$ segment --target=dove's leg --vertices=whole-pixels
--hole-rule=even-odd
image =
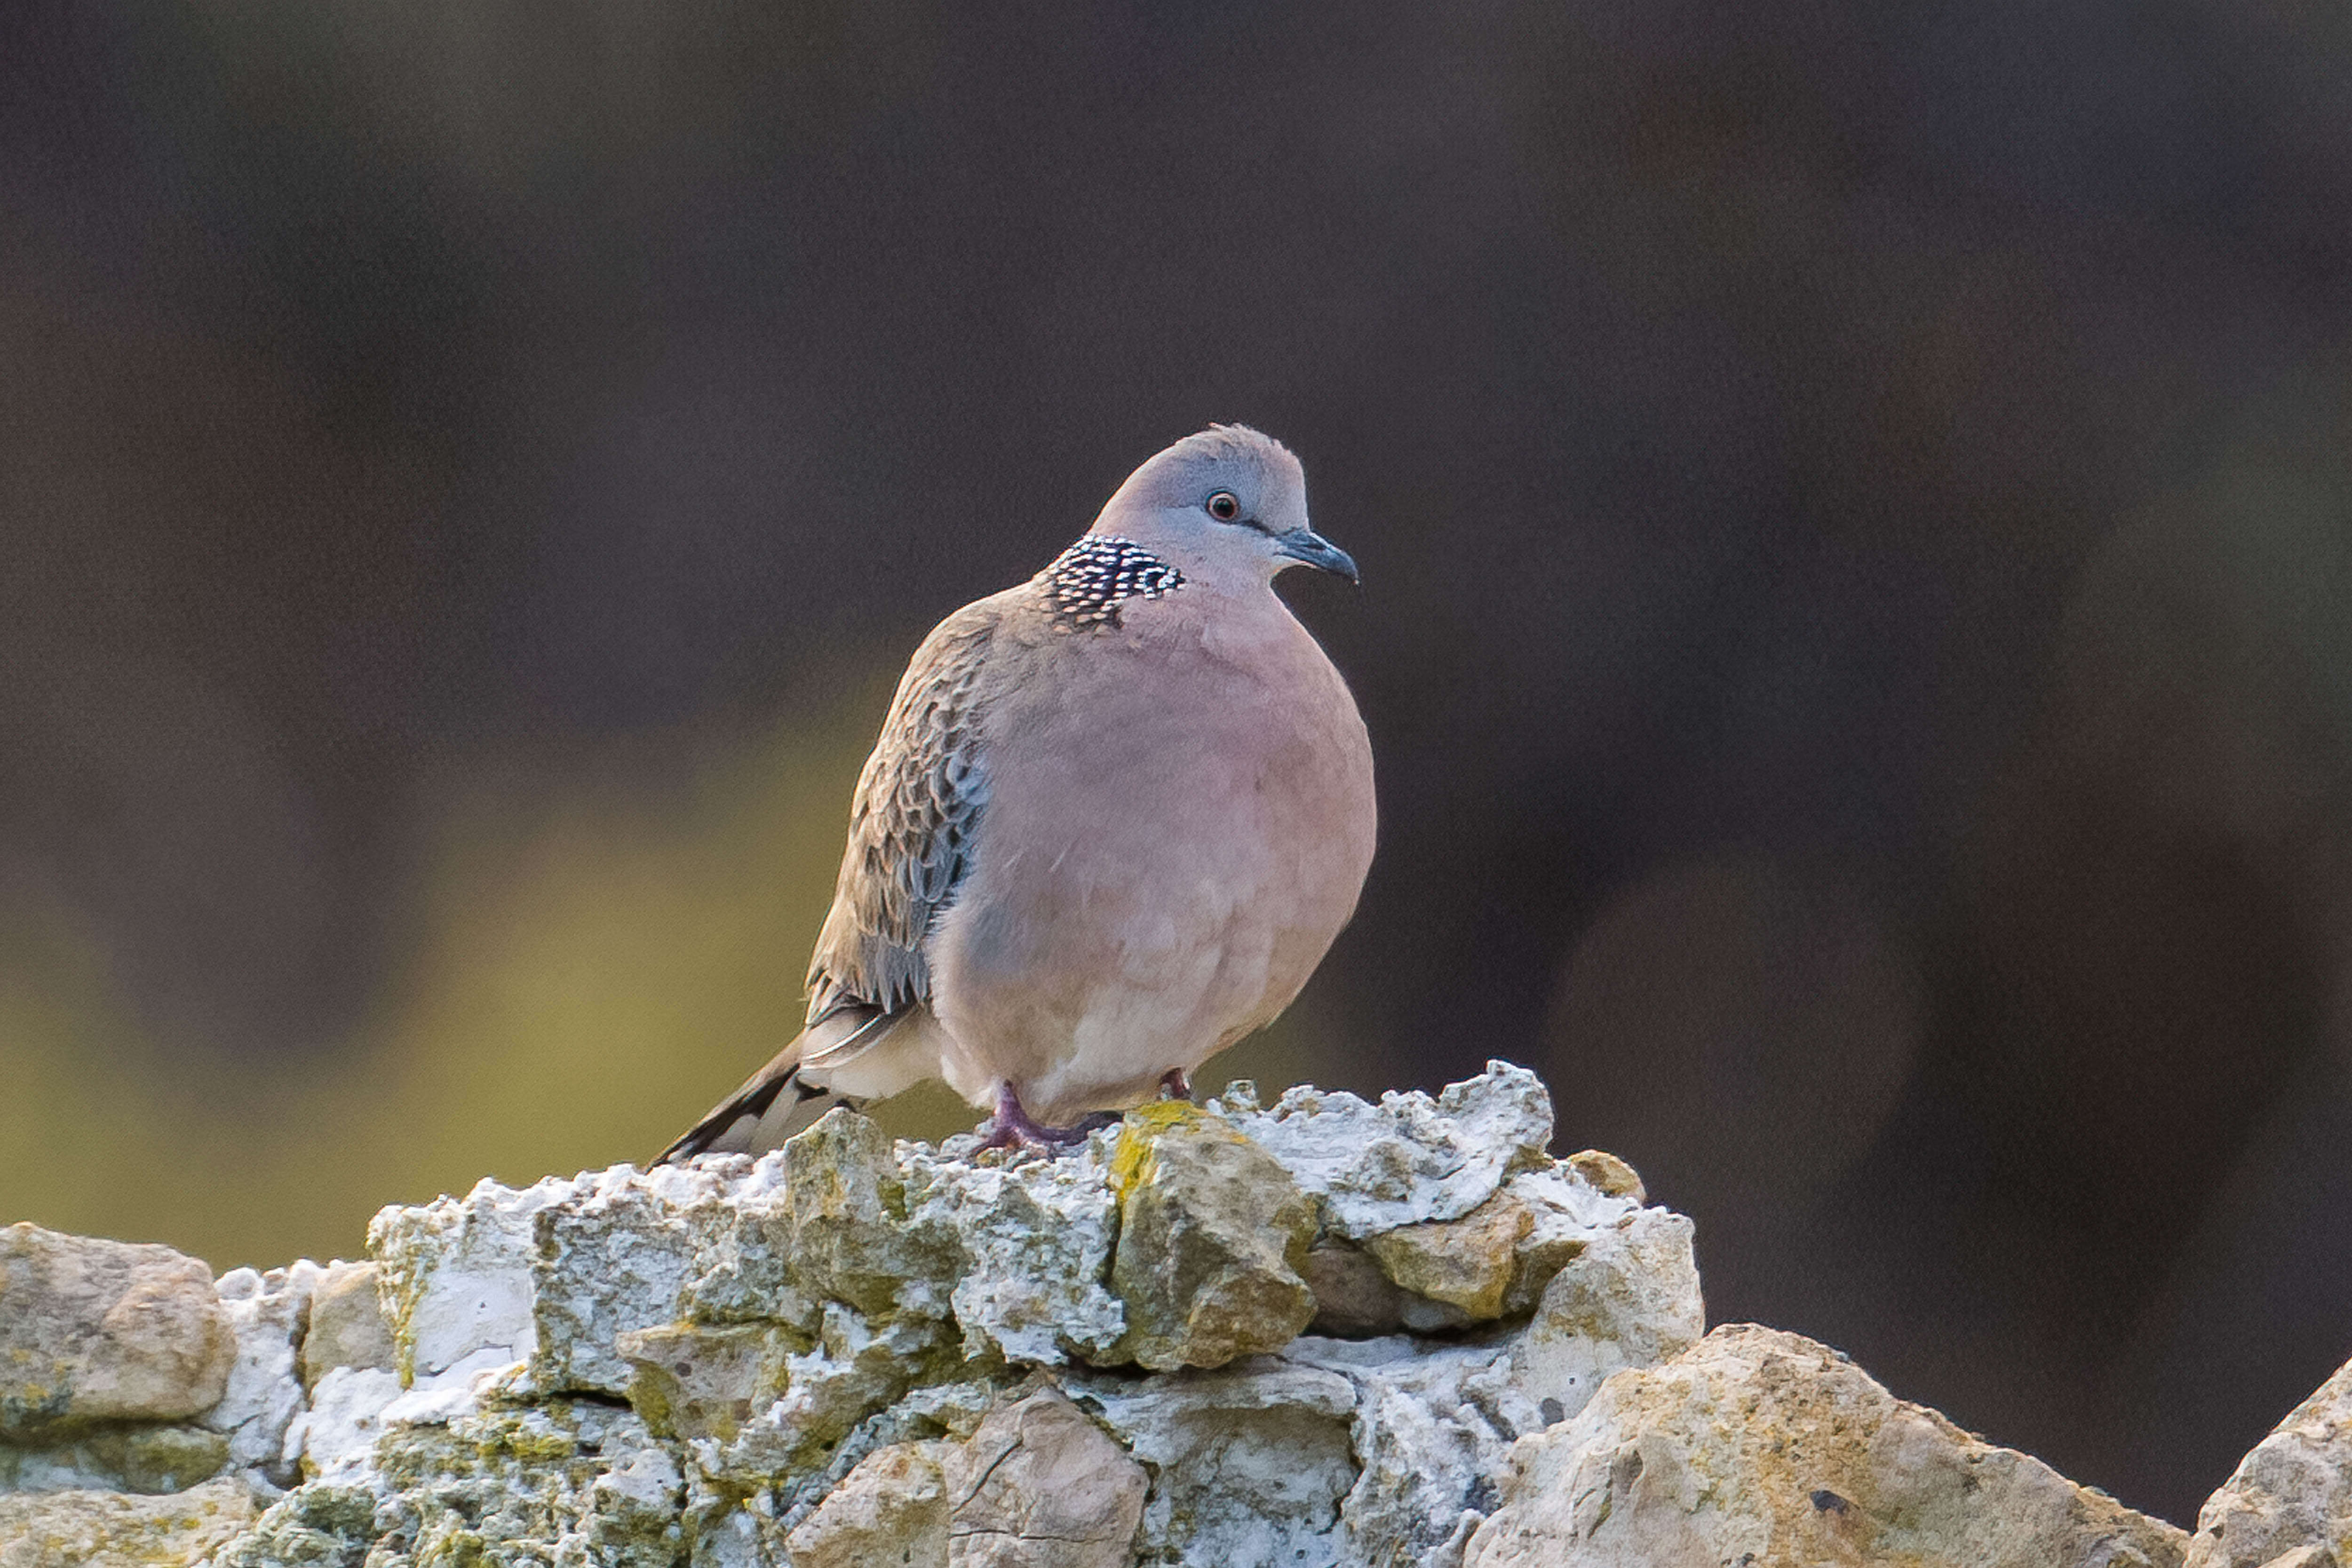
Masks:
[[[1096,1113],[1066,1128],[1049,1127],[1034,1121],[1024,1110],[1013,1086],[1008,1082],[998,1085],[995,1114],[975,1130],[984,1137],[983,1148],[1038,1147],[1061,1150],[1083,1142],[1093,1131],[1121,1120],[1116,1112]]]

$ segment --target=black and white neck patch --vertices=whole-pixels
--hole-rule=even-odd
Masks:
[[[1131,598],[1159,599],[1186,582],[1181,572],[1133,542],[1114,536],[1086,536],[1073,544],[1046,569],[1045,574],[1054,605],[1054,625],[1061,630],[1118,629],[1121,624],[1119,604]]]

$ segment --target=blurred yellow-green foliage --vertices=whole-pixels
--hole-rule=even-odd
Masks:
[[[357,1254],[375,1208],[464,1190],[484,1174],[512,1184],[649,1157],[790,1036],[799,1021],[804,959],[831,893],[849,792],[881,703],[866,695],[824,722],[718,756],[683,790],[613,782],[631,769],[584,762],[553,795],[488,788],[480,777],[543,779],[545,769],[466,768],[475,784],[446,805],[410,910],[406,954],[352,1038],[294,1059],[209,1058],[200,1071],[149,1037],[111,988],[105,952],[65,909],[15,914],[0,943],[0,1213],[67,1230],[168,1242],[223,1268]],[[935,1137],[971,1125],[971,1113],[936,1086],[883,1107],[884,1124],[900,1135]],[[1279,1045],[1260,1041],[1234,1058],[1279,1068]]]

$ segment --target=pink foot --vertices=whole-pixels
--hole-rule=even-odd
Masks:
[[[1082,1143],[1092,1131],[1121,1120],[1116,1113],[1099,1113],[1084,1118],[1068,1128],[1054,1128],[1036,1122],[1024,1110],[1012,1084],[999,1085],[995,1114],[975,1130],[983,1134],[982,1149],[1026,1147],[1063,1150]]]
[[[1160,1091],[1162,1100],[1177,1100],[1191,1101],[1194,1096],[1187,1075],[1182,1068],[1171,1068],[1160,1079]]]

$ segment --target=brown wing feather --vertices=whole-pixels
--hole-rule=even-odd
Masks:
[[[835,1104],[858,1105],[856,1098],[827,1089],[834,1073],[880,1044],[930,997],[930,978],[924,945],[935,916],[951,901],[969,867],[971,841],[987,802],[987,786],[975,710],[975,684],[1001,620],[999,607],[984,600],[949,616],[916,652],[857,785],[836,895],[812,959],[807,1028],[661,1155],[656,1164],[709,1152],[759,1152],[772,1148]]]
[[[931,981],[923,946],[937,915],[951,901],[969,867],[971,841],[986,805],[987,786],[974,689],[1000,621],[996,606],[983,600],[950,616],[925,640],[902,679],[879,740],[859,779],[835,899],[814,953],[809,976],[811,1026],[845,1006],[865,1005],[893,1014],[929,999]]]

